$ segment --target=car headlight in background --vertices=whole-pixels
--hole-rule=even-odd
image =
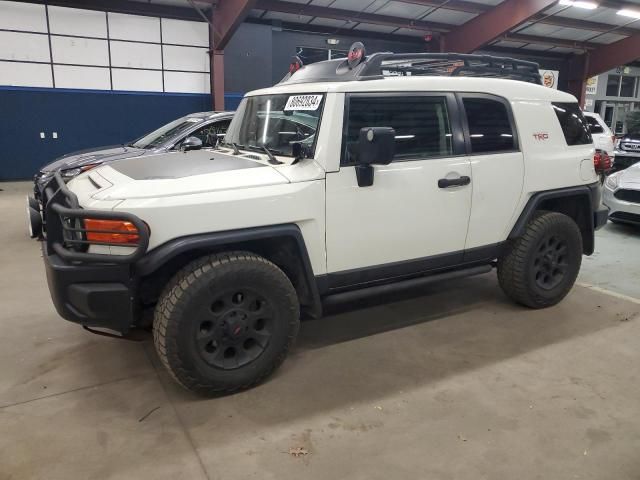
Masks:
[[[618,182],[619,172],[608,176],[605,182],[605,186],[610,189],[613,190],[618,187]]]
[[[66,182],[70,180],[78,175],[95,167],[99,164],[88,164],[90,165],[85,165],[81,167],[73,168],[59,171],[62,177]]]

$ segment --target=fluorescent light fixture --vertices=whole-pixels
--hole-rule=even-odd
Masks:
[[[597,3],[592,1],[574,0],[560,0],[559,5],[566,6],[571,6],[579,8],[588,9],[594,9],[598,7]]]
[[[640,10],[636,11],[637,10],[626,9],[622,9],[616,12],[618,13],[616,14],[620,15],[638,19],[640,19]]]

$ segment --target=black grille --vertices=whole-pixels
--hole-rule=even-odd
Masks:
[[[631,213],[618,211],[610,215],[611,220],[619,220],[624,222],[635,223],[640,224],[640,215]]]
[[[635,203],[640,203],[640,190],[620,189],[614,193],[615,198],[624,201]]]
[[[619,147],[623,150],[630,151],[636,151],[640,152],[640,143],[633,143],[621,142]]]

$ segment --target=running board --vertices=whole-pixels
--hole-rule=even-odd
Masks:
[[[358,300],[369,297],[390,294],[430,284],[436,282],[477,275],[487,273],[493,269],[491,264],[478,266],[439,273],[395,282],[386,284],[373,286],[330,295],[322,299],[322,303],[323,307],[333,306]]]

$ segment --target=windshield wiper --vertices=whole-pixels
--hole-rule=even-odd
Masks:
[[[233,142],[231,142],[230,145],[232,146],[233,150],[233,155],[238,155],[241,153],[239,149],[239,145],[237,143]]]
[[[263,144],[260,148],[266,153],[269,159],[269,163],[274,165],[278,165],[284,163],[277,160],[277,159],[269,148],[264,145]],[[279,153],[275,150],[272,150],[277,153]]]

